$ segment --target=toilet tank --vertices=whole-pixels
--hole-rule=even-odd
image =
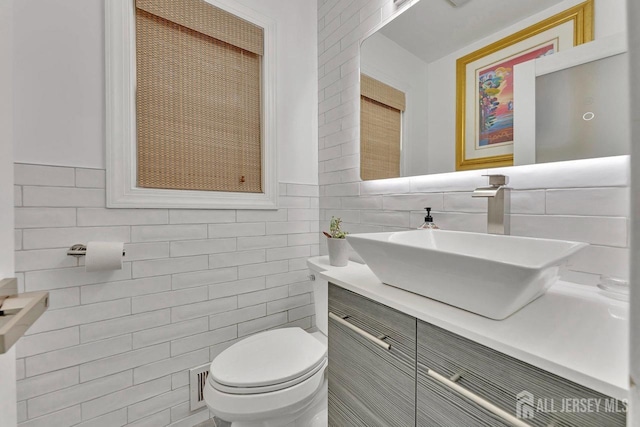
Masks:
[[[312,271],[316,278],[313,282],[314,306],[315,306],[316,326],[326,337],[328,333],[328,282],[318,276],[317,272]]]

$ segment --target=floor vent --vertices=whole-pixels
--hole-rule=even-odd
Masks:
[[[205,406],[204,394],[204,390],[209,373],[209,364],[207,364],[190,370],[190,406],[191,412]]]

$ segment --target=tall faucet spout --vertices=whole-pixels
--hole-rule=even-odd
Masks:
[[[493,198],[497,196],[502,187],[483,187],[481,188],[476,188],[472,194],[472,197],[477,198]]]
[[[502,175],[489,175],[491,187],[482,187],[478,188],[472,193],[472,197],[477,198],[487,198],[488,211],[487,214],[487,232],[493,234],[510,235],[510,188],[506,186],[508,178]]]

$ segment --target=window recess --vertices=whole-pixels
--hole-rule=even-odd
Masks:
[[[275,208],[277,187],[275,161],[274,60],[273,23],[249,10],[226,10],[222,3],[200,0],[107,0],[107,137],[108,207]],[[119,28],[129,30],[129,37],[116,34]]]

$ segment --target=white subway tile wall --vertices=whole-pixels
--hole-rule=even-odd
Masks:
[[[313,296],[305,259],[319,254],[318,186],[281,183],[279,211],[221,210],[105,209],[105,170],[15,164],[16,243],[16,273],[23,291],[49,290],[50,308],[17,345],[19,426],[195,426],[212,416],[206,408],[190,412],[187,369],[205,364],[240,337],[272,328],[299,326],[306,329],[314,327]],[[126,254],[122,271],[86,273],[83,261],[65,255],[69,246],[91,240],[124,241]]]
[[[320,217],[324,227],[331,216],[342,216],[345,230],[352,232],[377,232],[416,228],[423,222],[425,206],[432,206],[435,222],[443,229],[480,232],[486,232],[486,201],[470,198],[470,192],[477,187],[487,185],[486,170],[482,170],[378,181],[361,182],[357,160],[359,151],[359,70],[359,44],[364,36],[407,5],[396,7],[392,0],[318,0],[319,132],[319,149]],[[510,186],[514,188],[512,203],[512,235],[569,239],[587,242],[592,245],[572,260],[565,278],[588,284],[597,283],[599,273],[626,277],[628,273],[629,193],[629,158],[621,157],[518,167],[506,169],[493,169],[490,173],[503,173],[511,178]],[[303,234],[289,237],[289,242],[303,239]],[[321,239],[321,253],[326,254],[325,239]]]

